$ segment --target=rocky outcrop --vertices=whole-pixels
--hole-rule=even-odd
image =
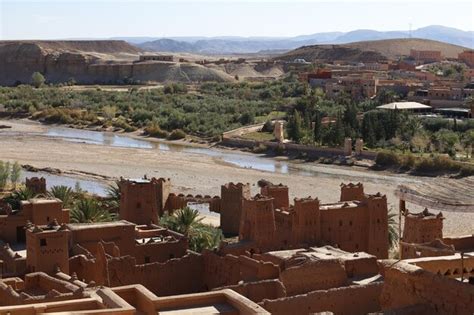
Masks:
[[[121,83],[128,79],[144,81],[165,82],[230,81],[233,77],[221,71],[190,63],[158,62],[154,61],[148,62],[136,62],[141,50],[121,41],[40,41],[36,42],[30,41],[5,41],[0,43],[0,85],[10,86],[29,83],[32,73],[39,72],[45,76],[48,82],[55,83],[65,82],[72,78],[80,84],[110,84]]]

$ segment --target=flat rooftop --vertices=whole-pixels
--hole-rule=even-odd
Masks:
[[[117,221],[108,222],[92,223],[71,223],[67,224],[67,227],[72,231],[83,230],[87,229],[100,228],[123,227],[126,227],[131,226],[135,227],[135,224],[125,220],[121,220]]]
[[[295,249],[289,250],[273,251],[262,254],[265,256],[270,256],[282,261],[288,259],[297,254],[304,255],[311,258],[319,260],[331,260],[337,258],[345,259],[352,258],[350,259],[361,258],[369,258],[373,256],[364,252],[354,252],[356,253],[347,252],[331,246],[326,246],[322,247],[311,247],[307,249]]]

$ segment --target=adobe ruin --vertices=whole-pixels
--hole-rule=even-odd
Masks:
[[[406,225],[401,244],[416,244],[415,257],[396,262],[388,260],[388,213],[386,196],[365,194],[363,184],[340,184],[340,202],[327,204],[314,197],[296,198],[290,203],[288,186],[259,181],[260,193],[252,197],[249,184],[229,184],[221,186],[221,196],[186,195],[172,192],[171,180],[153,179],[121,180],[120,221],[100,223],[69,223],[69,212],[56,200],[40,199],[23,202],[20,210],[9,210],[0,217],[2,223],[0,257],[3,277],[0,281],[0,312],[34,313],[38,310],[71,312],[81,310],[104,314],[147,314],[198,311],[205,313],[258,314],[303,314],[325,312],[340,314],[364,314],[372,312],[430,314],[470,314],[474,309],[474,287],[466,282],[474,275],[473,243],[474,237],[442,238],[442,215],[405,212]],[[208,204],[210,210],[221,214],[221,224],[229,233],[237,228],[238,240],[222,242],[219,248],[198,253],[189,250],[188,237],[159,226],[159,215],[185,207],[190,202]],[[25,240],[16,238],[16,227],[25,227]],[[419,256],[420,246],[437,247],[436,253],[427,249]],[[439,292],[446,288],[451,291],[439,298]]]

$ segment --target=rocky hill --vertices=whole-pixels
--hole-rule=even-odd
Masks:
[[[0,85],[15,85],[23,83],[29,83],[33,72],[41,72],[49,82],[55,83],[64,82],[72,78],[80,84],[99,84],[120,83],[130,79],[134,80],[159,82],[176,81],[183,82],[206,81],[224,81],[233,80],[232,76],[220,71],[192,63],[158,62],[136,62],[139,54],[144,53],[141,49],[133,46],[123,41],[92,41],[0,41]]]
[[[425,50],[440,50],[445,57],[454,58],[459,53],[466,49],[465,47],[445,43],[437,41],[422,39],[409,39],[404,38],[400,39],[393,39],[369,41],[364,41],[347,44],[333,45],[314,45],[301,47],[283,54],[274,59],[280,60],[291,61],[295,59],[301,58],[307,61],[323,60],[327,61],[342,60],[350,62],[372,62],[390,59],[396,59],[400,57],[409,55],[410,49]]]
[[[329,32],[317,33],[292,37],[228,37],[224,36],[218,37],[181,37],[159,38],[122,38],[146,50],[152,51],[173,52],[183,52],[203,54],[215,54],[252,53],[281,50],[288,51],[302,46],[330,44],[342,44],[353,43],[363,41],[371,41],[412,37],[440,41],[469,48],[474,48],[474,31],[464,31],[459,29],[437,25],[432,25],[425,27],[416,29],[411,32],[405,30],[381,31],[366,29],[355,30],[348,32]]]

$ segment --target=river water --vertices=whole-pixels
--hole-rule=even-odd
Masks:
[[[250,168],[262,171],[282,174],[299,175],[317,177],[328,177],[337,178],[346,181],[352,177],[358,181],[362,176],[363,180],[383,184],[387,181],[392,181],[396,177],[397,182],[417,182],[415,178],[398,174],[386,175],[378,173],[362,171],[355,171],[349,168],[324,165],[313,163],[305,163],[288,160],[278,160],[270,157],[238,151],[194,146],[184,143],[174,143],[154,141],[133,138],[125,135],[120,135],[108,132],[103,132],[53,126],[48,128],[40,135],[55,138],[59,138],[65,141],[107,146],[134,148],[146,150],[172,151],[183,152],[188,154],[205,155],[240,168]],[[47,179],[48,187],[56,185],[63,185],[74,187],[78,182],[82,189],[102,196],[106,195],[106,184],[96,180],[79,179],[68,175],[55,175],[44,172],[24,172],[24,177],[41,176]]]

